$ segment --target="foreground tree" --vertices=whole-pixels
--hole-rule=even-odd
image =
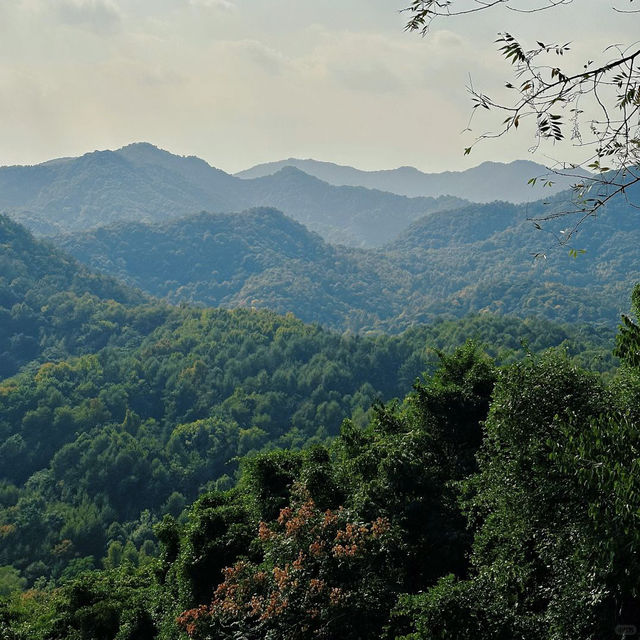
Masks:
[[[257,538],[235,557],[221,573],[210,561],[198,580],[201,589],[188,588],[190,605],[178,622],[191,638],[375,638],[389,623],[389,613],[399,593],[419,591],[433,585],[442,574],[451,573],[465,578],[471,541],[456,505],[458,493],[457,482],[476,468],[474,455],[481,441],[481,422],[486,416],[497,372],[494,365],[470,342],[450,356],[441,355],[440,368],[429,380],[418,384],[402,404],[376,405],[370,424],[363,430],[347,420],[330,451],[318,448],[300,454],[279,452],[260,455],[245,464],[239,487],[256,519]],[[201,559],[221,560],[228,545],[216,545],[216,556],[209,553],[210,544],[195,538],[186,546],[186,563],[179,558],[170,571],[187,577],[184,568],[205,564]],[[204,524],[195,522],[186,532],[202,532]],[[203,505],[211,500],[205,497],[198,502]]]
[[[298,487],[292,507],[284,507],[274,523],[261,522],[258,535],[264,554],[264,562],[256,564],[243,560],[224,570],[224,581],[217,587],[211,604],[184,612],[178,621],[191,638],[298,638],[359,638],[374,635],[385,620],[386,604],[396,588],[398,571],[390,561],[399,542],[393,535],[389,521],[383,518],[366,523],[344,508],[321,511],[303,487]]]
[[[616,630],[640,625],[640,600],[638,590],[638,490],[638,382],[626,375],[611,390],[593,375],[576,369],[565,358],[551,355],[512,366],[497,383],[479,457],[479,472],[466,483],[466,509],[471,527],[475,530],[470,577],[462,582],[447,576],[425,594],[403,596],[397,615],[411,621],[407,640],[451,638],[557,640],[564,638],[615,637]]]

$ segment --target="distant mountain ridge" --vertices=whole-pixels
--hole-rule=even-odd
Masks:
[[[580,246],[586,249],[587,255],[575,260],[556,247],[546,259],[534,260],[530,253],[549,237],[535,230],[526,217],[544,212],[544,203],[517,205],[503,202],[469,205],[456,210],[431,213],[413,223],[383,248],[359,249],[331,245],[274,209],[261,208],[234,215],[202,214],[158,225],[124,224],[56,238],[61,247],[88,265],[174,303],[187,302],[211,306],[267,308],[282,313],[290,311],[307,322],[316,322],[336,329],[355,331],[400,331],[415,324],[430,322],[440,316],[459,317],[475,312],[541,316],[554,320],[604,323],[613,328],[627,309],[633,284],[640,279],[640,233],[619,202],[579,233]]]
[[[225,308],[248,307],[267,308],[281,313],[292,312],[303,320],[341,329],[371,327],[390,316],[401,313],[400,301],[411,292],[404,284],[398,289],[398,282],[409,282],[409,273],[399,270],[382,258],[372,259],[365,251],[328,244],[318,235],[274,209],[258,208],[234,215],[203,213],[160,224],[120,223],[113,226],[55,238],[58,244],[82,262],[173,303],[187,302]],[[395,288],[393,299],[385,292]]]
[[[136,143],[115,151],[97,151],[75,158],[64,158],[33,166],[0,167],[0,209],[41,235],[84,230],[124,221],[162,222],[203,211],[230,213],[257,206],[274,206],[330,241],[357,246],[376,246],[382,244],[414,221],[430,211],[449,209],[463,204],[462,199],[445,196],[438,198],[412,198],[359,187],[335,187],[294,168],[286,168],[272,175],[252,180],[243,180],[212,167],[199,158],[178,156],[146,143]]]
[[[437,197],[443,195],[455,196],[474,202],[485,203],[500,200],[516,203],[531,202],[569,188],[578,178],[556,175],[544,166],[528,160],[519,160],[509,163],[486,162],[465,171],[448,171],[437,173],[424,173],[413,167],[407,166],[387,170],[365,171],[348,166],[308,159],[289,158],[285,160],[260,164],[235,174],[242,179],[252,179],[272,175],[286,167],[294,167],[335,186],[360,186],[412,197]],[[543,186],[544,179],[534,185],[527,183],[532,178],[541,178],[545,175],[554,185]],[[587,172],[575,170],[576,176],[587,176]]]

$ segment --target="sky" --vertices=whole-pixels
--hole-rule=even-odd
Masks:
[[[498,91],[510,77],[509,65],[497,54],[496,33],[505,30],[532,43],[535,39],[572,43],[568,62],[578,69],[586,58],[599,59],[608,43],[635,41],[640,17],[612,12],[610,0],[578,0],[548,12],[525,14],[498,9],[436,23],[427,38],[403,30],[407,15],[399,12],[407,3],[394,0],[31,0],[0,0],[0,165],[33,164],[57,157],[80,155],[96,149],[115,149],[135,141],[146,141],[180,155],[196,155],[227,172],[235,172],[258,163],[292,157],[320,159],[372,170],[408,165],[427,171],[462,170],[486,160],[504,161],[525,158],[548,164],[548,160],[573,151],[546,147],[531,156],[532,132],[522,128],[514,135],[482,143],[467,157],[462,153],[478,134],[496,128],[490,114],[474,117],[471,132],[465,132],[471,111],[468,83],[488,93]],[[518,0],[523,7],[550,0]]]

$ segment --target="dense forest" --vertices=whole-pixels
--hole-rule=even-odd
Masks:
[[[242,214],[200,214],[160,225],[126,223],[43,241],[7,216],[0,216],[0,634],[3,640],[171,640],[316,638],[430,640],[459,637],[547,640],[571,637],[612,637],[620,625],[640,625],[637,573],[640,328],[627,316],[616,332],[612,318],[629,306],[630,281],[638,278],[634,254],[637,232],[613,204],[580,239],[603,259],[596,263],[550,256],[534,282],[514,247],[533,238],[514,204],[492,203],[427,214],[379,250],[333,246],[276,210],[261,207]],[[640,314],[640,287],[630,302],[636,317]]]
[[[585,365],[611,372],[616,364],[610,355],[613,332],[586,327],[555,325],[547,321],[478,316],[411,329],[396,337],[342,335],[267,311],[178,308],[154,302],[106,277],[95,275],[4,217],[1,241],[7,249],[2,312],[7,319],[2,343],[5,380],[0,387],[0,465],[3,483],[0,516],[4,533],[0,564],[14,566],[31,584],[40,577],[55,578],[77,567],[100,566],[111,544],[135,541],[137,551],[153,540],[152,523],[168,509],[177,513],[207,486],[230,486],[234,480],[238,456],[276,446],[296,449],[325,441],[338,432],[342,419],[350,417],[362,425],[373,402],[402,396],[420,374],[434,365],[436,351],[463,343],[469,336],[485,343],[502,364],[524,356],[523,343],[533,350],[562,345]]]
[[[256,0],[0,0],[0,463],[0,640],[629,640],[640,637],[640,84],[639,0],[402,0],[395,8],[387,2],[260,2]],[[198,155],[176,155],[141,138]]]
[[[477,312],[540,316],[559,321],[604,323],[613,329],[629,306],[629,291],[640,278],[640,231],[618,203],[601,212],[597,225],[585,226],[574,242],[587,253],[574,259],[556,245],[553,237],[536,230],[527,217],[543,215],[553,201],[516,206],[508,203],[495,203],[433,213],[423,217],[382,248],[365,250],[330,244],[274,209],[260,208],[237,214],[200,214],[162,224],[125,223],[56,238],[56,243],[88,266],[174,303],[186,302],[209,306],[266,308],[343,331],[399,332],[413,325]],[[547,250],[547,256],[532,257],[535,249]]]
[[[603,323],[613,328],[628,309],[629,292],[640,277],[639,234],[628,211],[628,202],[637,199],[637,184],[599,210],[597,225],[583,225],[565,248],[557,244],[573,223],[563,217],[545,221],[543,233],[536,229],[531,219],[550,218],[570,206],[570,192],[549,193],[544,199],[517,205],[499,201],[476,205],[454,197],[408,197],[358,186],[335,186],[288,165],[273,174],[244,179],[226,174],[197,158],[177,156],[147,144],[134,144],[115,151],[96,152],[28,167],[0,167],[0,208],[41,235],[55,238],[56,244],[95,270],[115,277],[170,302],[230,308],[266,308],[342,331],[396,333],[416,324],[481,312],[541,316],[557,321]],[[516,164],[496,167],[496,182],[538,167]],[[472,171],[460,175],[470,190],[478,179]],[[284,215],[261,205],[276,206]]]
[[[155,559],[152,541],[139,548],[122,536],[110,544],[103,571],[90,571],[90,562],[77,561],[58,586],[43,580],[21,593],[25,579],[15,570],[5,569],[5,597],[0,612],[5,638],[65,638],[341,638],[516,638],[614,637],[613,629],[639,623],[635,573],[637,566],[637,510],[630,507],[637,497],[638,397],[640,381],[636,364],[640,330],[629,320],[617,347],[625,363],[610,383],[573,365],[564,353],[550,352],[500,367],[471,343],[440,359],[439,366],[400,402],[376,405],[367,425],[344,421],[339,436],[328,446],[318,443],[300,450],[275,450],[244,458],[236,486],[207,491],[179,517],[180,506],[167,505],[168,514],[154,528],[161,550]],[[60,542],[55,552],[62,556],[72,543]]]
[[[254,581],[272,564],[266,575],[282,575],[297,522],[308,544],[324,549],[332,536],[340,550],[314,559],[304,582],[297,582],[296,623],[332,638],[335,605],[356,626],[342,637],[361,637],[363,627],[380,633],[403,608],[424,606],[399,596],[419,592],[450,572],[467,576],[465,553],[471,543],[454,498],[458,482],[476,470],[475,454],[494,382],[550,346],[563,348],[556,358],[573,371],[578,363],[609,379],[616,375],[612,330],[484,314],[415,327],[396,336],[341,334],[269,311],[208,309],[169,306],[88,269],[7,218],[1,218],[3,379],[0,389],[0,568],[3,632],[9,638],[125,638],[207,634],[217,625],[236,627],[239,621],[216,619],[211,603],[216,588],[222,602],[240,589],[263,599],[261,607],[281,609],[281,579],[261,586]],[[256,609],[260,624],[247,635],[293,637],[308,632],[269,627],[267,609]],[[473,337],[489,355],[469,343],[453,355],[444,354]],[[424,565],[426,548],[439,559],[434,567]],[[315,603],[313,619],[304,620],[308,597]],[[462,427],[450,410],[461,402]],[[395,402],[422,377],[403,403]],[[387,483],[405,483],[401,492]],[[357,593],[370,582],[372,592]]]

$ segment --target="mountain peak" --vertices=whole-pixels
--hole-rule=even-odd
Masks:
[[[394,170],[387,170],[390,171],[395,171],[399,173],[417,175],[422,174],[423,176],[422,172],[415,167],[408,165],[403,165]]]
[[[138,141],[140,142],[135,142],[125,145],[116,151],[135,150],[162,151],[158,146],[148,142],[144,141]]]
[[[277,171],[275,175],[283,175],[298,176],[302,178],[306,178],[315,177],[307,173],[295,166],[288,165]]]
[[[97,150],[83,154],[77,159],[78,163],[100,166],[121,165],[125,159],[116,152],[109,150]]]

